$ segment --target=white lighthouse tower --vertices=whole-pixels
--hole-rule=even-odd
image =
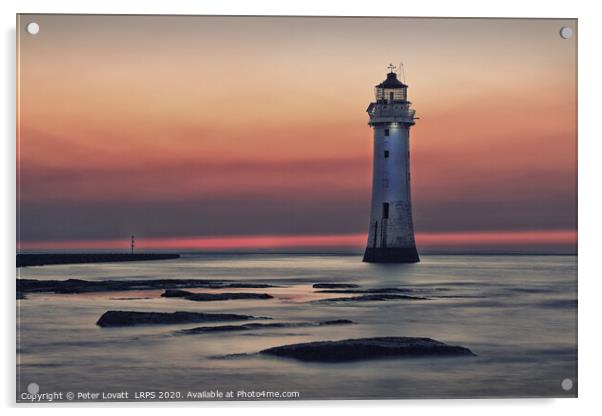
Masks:
[[[367,110],[370,118],[369,124],[374,129],[374,150],[372,196],[370,223],[367,246],[363,260],[365,262],[387,262],[412,263],[420,261],[415,244],[411,207],[409,133],[410,127],[415,124],[415,110],[410,108],[411,103],[407,99],[407,85],[398,80],[393,64],[388,66],[390,70],[385,81],[375,87],[375,102],[371,102]]]

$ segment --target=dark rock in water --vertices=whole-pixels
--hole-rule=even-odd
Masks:
[[[356,324],[353,321],[345,319],[338,319],[336,320],[332,320],[319,322],[318,326],[332,325],[351,324]]]
[[[359,294],[363,294],[386,293],[404,293],[413,292],[413,289],[403,288],[373,288],[371,289],[333,289],[319,290],[315,292],[320,293],[338,293]]]
[[[217,301],[228,300],[251,299],[271,299],[274,297],[265,293],[214,293],[216,294],[208,293],[195,293],[185,297],[185,299],[193,301]]]
[[[356,284],[342,283],[317,283],[312,285],[312,287],[318,289],[318,288],[322,289],[351,288],[356,288],[360,287],[360,286]]]
[[[271,299],[274,297],[265,293],[247,293],[243,292],[239,293],[196,293],[183,290],[178,290],[168,289],[160,296],[165,297],[179,297],[194,301],[219,301],[226,300],[249,299]]]
[[[189,323],[212,322],[260,319],[270,319],[270,318],[233,314],[211,313],[183,312],[175,312],[171,313],[161,312],[116,311],[106,311],[95,324],[102,327],[116,327],[155,324],[174,324]]]
[[[22,292],[21,291],[17,291],[16,294],[16,299],[19,300],[27,299],[26,295]]]
[[[199,327],[178,331],[179,333],[186,334],[199,334],[221,332],[246,331],[250,330],[261,329],[286,328],[313,327],[335,325],[355,324],[355,322],[343,319],[336,320],[317,322],[304,322],[282,323],[253,323],[238,325],[225,325],[215,326]]]
[[[26,293],[40,292],[63,293],[80,293],[137,290],[177,289],[186,288],[212,288],[212,289],[233,287],[242,288],[255,288],[278,287],[273,285],[239,282],[233,282],[217,280],[187,279],[168,279],[146,280],[121,280],[89,281],[77,279],[70,279],[61,281],[57,280],[47,280],[17,279],[16,284],[17,290]]]
[[[34,266],[64,264],[93,263],[116,262],[138,261],[161,260],[175,259],[180,258],[180,254],[168,253],[48,253],[44,254],[17,254],[16,259],[16,267]]]
[[[340,302],[363,302],[378,301],[401,300],[428,300],[428,298],[423,297],[406,295],[388,294],[371,294],[367,295],[347,297],[331,298],[318,300],[313,302],[319,303]]]
[[[313,342],[280,346],[260,351],[260,354],[271,355],[281,357],[294,358],[302,361],[325,362],[345,362],[371,359],[399,357],[401,358],[422,357],[475,356],[470,349],[460,346],[449,345],[429,338],[399,337],[350,339],[338,341],[329,341]]]
[[[162,295],[161,293],[161,297],[186,297],[192,294],[192,292],[176,289],[166,289]]]

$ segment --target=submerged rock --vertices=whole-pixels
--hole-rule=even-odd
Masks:
[[[366,295],[347,297],[329,298],[313,301],[319,303],[342,302],[363,302],[378,301],[401,300],[428,300],[428,298],[423,297],[406,295],[390,294],[370,294]]]
[[[338,293],[359,294],[363,294],[386,293],[404,293],[413,292],[413,290],[408,288],[373,288],[371,289],[333,289],[319,290],[315,292],[320,293]]]
[[[190,295],[193,293],[188,291],[176,289],[166,289],[162,295],[161,293],[161,297],[185,297]]]
[[[259,329],[288,328],[311,327],[338,325],[355,324],[355,322],[344,319],[337,320],[334,320],[318,322],[304,322],[282,323],[253,323],[238,325],[229,325],[211,326],[199,327],[188,329],[177,331],[182,334],[199,334],[221,332],[244,331]]]
[[[170,253],[55,253],[35,254],[17,254],[16,259],[16,267],[36,266],[62,264],[95,263],[116,262],[139,261],[176,259],[180,258],[180,254]]]
[[[302,361],[325,362],[344,362],[370,359],[400,357],[398,358],[423,357],[475,356],[470,349],[460,346],[449,345],[429,338],[399,337],[380,337],[376,338],[346,339],[348,340],[313,342],[280,346],[260,351],[260,354],[298,359]]]
[[[359,288],[360,286],[356,284],[344,283],[317,283],[312,285],[312,287],[318,289],[318,288],[323,289],[331,289],[342,288],[340,289],[349,288]]]
[[[226,300],[249,299],[271,299],[274,297],[265,293],[247,293],[243,292],[239,293],[200,293],[190,292],[183,290],[178,290],[168,289],[160,296],[165,297],[179,297],[194,301],[219,301]]]
[[[167,279],[145,280],[120,280],[88,281],[79,279],[57,280],[16,279],[17,290],[26,293],[42,292],[61,293],[80,293],[135,290],[148,290],[167,289],[190,288],[210,288],[214,289],[223,288],[257,288],[278,287],[267,284],[257,283],[234,282],[219,280],[185,279]]]
[[[101,327],[114,327],[157,324],[174,324],[189,323],[212,322],[260,319],[269,319],[271,318],[248,316],[250,315],[226,314],[218,313],[176,312],[171,313],[161,312],[118,311],[106,311],[99,319],[96,324]]]

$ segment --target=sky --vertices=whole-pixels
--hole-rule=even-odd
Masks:
[[[365,111],[374,94],[374,86],[385,78],[388,65],[403,62],[409,97],[419,119],[411,131],[411,158],[413,215],[419,250],[484,250],[574,252],[576,248],[577,204],[577,162],[576,37],[565,41],[557,34],[563,25],[577,30],[576,20],[490,19],[314,18],[155,16],[21,15],[18,30],[18,118],[17,122],[18,246],[23,249],[126,248],[133,233],[141,248],[164,249],[362,248],[366,242],[370,205],[372,134]],[[32,20],[40,24],[40,33],[30,36],[23,28]]]

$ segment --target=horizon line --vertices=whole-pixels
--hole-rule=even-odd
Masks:
[[[270,249],[315,249],[319,248],[362,249],[366,247],[368,233],[352,233],[348,234],[337,234],[317,235],[307,234],[261,235],[206,236],[136,237],[136,249],[141,250],[234,250],[249,249],[253,250]],[[484,250],[488,251],[507,250],[522,251],[531,245],[534,251],[542,251],[541,247],[577,245],[577,230],[567,229],[563,230],[478,231],[444,232],[416,232],[416,245],[424,250]],[[130,236],[122,238],[22,241],[17,241],[17,251],[29,250],[97,250],[130,249]]]

